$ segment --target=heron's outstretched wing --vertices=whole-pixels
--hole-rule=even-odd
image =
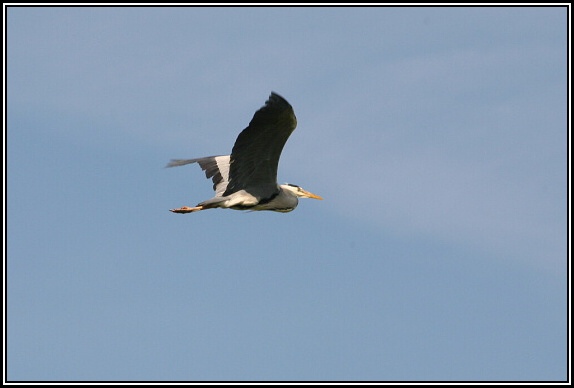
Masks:
[[[255,113],[247,128],[242,131],[238,137],[232,150],[230,162],[229,181],[223,196],[229,195],[243,189],[254,194],[270,195],[277,191],[277,174],[278,164],[283,147],[296,126],[297,122],[292,106],[283,98],[277,94],[272,92],[265,105]]]
[[[229,178],[229,173],[230,155],[223,155],[221,156],[214,156],[192,159],[174,159],[165,167],[174,167],[194,163],[198,163],[203,171],[205,171],[206,177],[212,179],[213,183],[213,188],[216,193],[216,197],[222,196],[227,187]]]

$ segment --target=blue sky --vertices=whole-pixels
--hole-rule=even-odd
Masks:
[[[567,374],[566,105],[566,63],[567,9],[562,7],[470,8],[26,8],[7,9],[7,168],[8,380],[125,380],[134,381],[263,380],[422,381],[435,380],[564,380]],[[280,183],[292,182],[326,198],[322,201],[304,200],[289,214],[213,210],[184,215],[171,214],[167,209],[195,204],[212,196],[211,185],[197,166],[163,169],[168,160],[230,153],[234,140],[273,90],[293,104],[299,125],[284,149],[279,170]]]

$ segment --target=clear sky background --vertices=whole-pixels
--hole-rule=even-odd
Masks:
[[[8,380],[564,380],[567,376],[567,233],[566,8],[30,8],[8,8],[7,179]],[[282,94],[294,107],[299,125],[284,149],[279,170],[279,183],[292,182],[326,198],[322,201],[303,200],[292,214],[214,210],[184,215],[169,213],[170,208],[195,204],[212,196],[211,184],[196,165],[164,170],[168,160],[229,153],[236,137],[272,91]]]

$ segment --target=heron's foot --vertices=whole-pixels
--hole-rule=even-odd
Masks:
[[[198,211],[203,210],[203,208],[202,206],[192,207],[183,206],[183,207],[176,209],[170,209],[171,212],[176,213],[184,214],[185,213],[195,212]]]

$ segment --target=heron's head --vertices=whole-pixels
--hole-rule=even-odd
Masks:
[[[283,184],[285,185],[280,185],[281,188],[286,191],[291,193],[297,197],[304,198],[309,198],[321,200],[323,199],[322,197],[314,194],[305,190],[299,186],[292,184]]]

